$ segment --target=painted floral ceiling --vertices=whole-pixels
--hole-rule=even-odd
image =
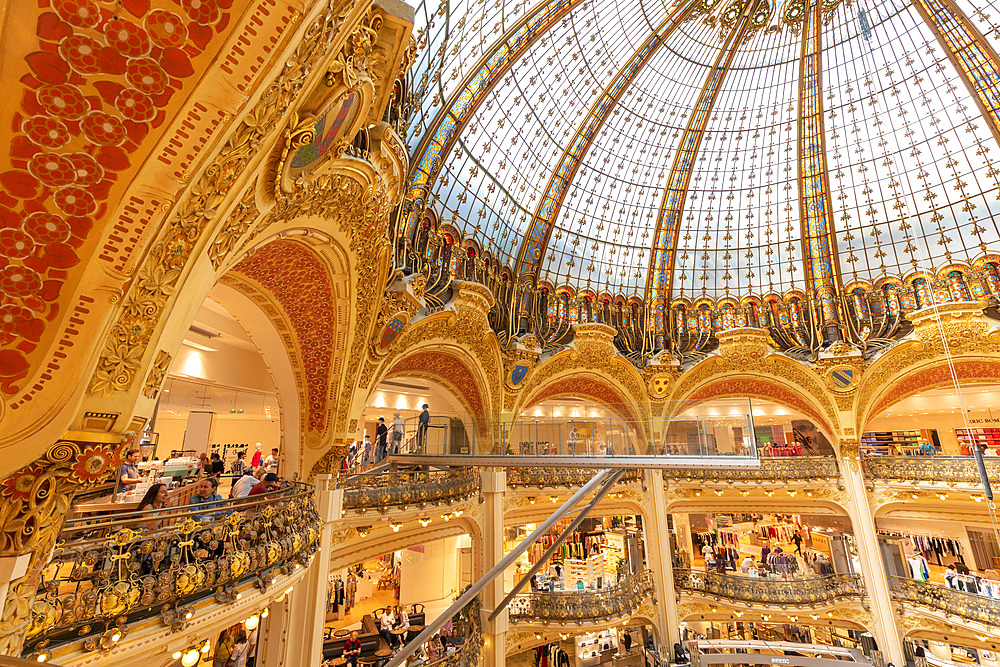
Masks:
[[[411,228],[428,212],[523,277],[598,291],[645,296],[665,271],[671,296],[692,298],[778,294],[805,288],[814,230],[803,222],[809,206],[818,205],[842,286],[973,260],[1000,249],[1000,151],[997,142],[999,10],[995,2],[962,0],[785,0],[774,3],[758,0],[554,0],[540,3],[491,0],[429,0],[417,8],[418,59],[413,76],[414,113],[408,135],[414,165],[410,184]],[[818,172],[807,202],[801,200],[805,171]]]

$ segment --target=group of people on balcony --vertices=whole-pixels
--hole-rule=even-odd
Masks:
[[[400,453],[403,449],[406,436],[406,427],[400,412],[396,412],[391,425],[387,425],[384,417],[378,417],[374,441],[368,433],[364,434],[362,442],[356,441],[350,446],[348,457],[343,461],[342,472],[355,469],[362,471],[379,464],[388,456]],[[422,451],[430,421],[429,404],[423,404],[418,420],[416,435],[416,450]]]

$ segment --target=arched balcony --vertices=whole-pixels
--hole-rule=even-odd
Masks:
[[[344,487],[344,509],[349,511],[382,510],[391,507],[402,508],[444,503],[465,499],[479,490],[479,476],[474,468],[464,467],[451,469],[405,472],[389,472],[360,476],[346,483]]]
[[[535,467],[531,468],[511,468],[507,470],[507,484],[511,487],[530,487],[534,488],[557,487],[575,487],[584,485],[594,477],[594,470],[590,468],[560,468]],[[616,483],[621,484],[642,480],[642,472],[637,469],[630,469]]]
[[[558,592],[534,592],[515,596],[510,605],[510,620],[515,623],[554,622],[576,623],[599,622],[630,615],[654,592],[653,572],[647,570],[621,578],[616,586],[592,591]]]
[[[697,468],[672,468],[663,470],[664,478],[681,481],[804,481],[839,478],[839,473],[836,458],[832,456],[797,456],[793,457],[761,457],[759,467],[736,469],[715,469],[707,467]]]
[[[109,650],[127,636],[130,625],[157,617],[164,625],[177,630],[198,614],[197,606],[204,601],[228,604],[238,599],[249,586],[264,593],[281,576],[307,565],[318,544],[320,527],[312,486],[294,483],[266,494],[217,502],[94,517],[68,519],[49,562],[42,571],[26,643],[26,654],[35,651]]]
[[[970,456],[867,456],[862,459],[865,476],[873,480],[892,482],[943,482],[981,486],[981,482],[975,459]],[[1000,458],[985,457],[984,462],[990,481],[1000,481]]]
[[[891,589],[895,600],[905,603],[912,603],[939,612],[943,612],[946,618],[955,617],[994,628],[1000,625],[1000,600],[971,592],[949,588],[938,584],[900,577],[893,577]]]
[[[860,574],[836,574],[798,579],[763,578],[707,572],[703,573],[686,570],[675,570],[675,585],[677,589],[699,593],[735,602],[788,606],[808,606],[831,603],[837,600],[863,597],[865,592]]]

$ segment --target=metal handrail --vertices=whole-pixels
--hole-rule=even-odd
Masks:
[[[828,479],[839,477],[839,470],[836,458],[832,456],[797,456],[795,457],[761,457],[759,467],[734,470],[720,470],[706,467],[702,468],[684,468],[664,469],[663,477],[675,480],[771,480],[778,481]]]
[[[786,605],[793,604],[808,605],[831,602],[838,599],[864,596],[865,591],[861,576],[855,573],[845,573],[792,579],[766,578],[710,572],[702,573],[684,569],[677,569],[674,576],[675,588],[703,593],[735,601]]]
[[[42,569],[25,648],[82,641],[83,650],[104,649],[127,634],[130,623],[158,615],[163,623],[178,629],[195,613],[194,602],[211,594],[218,603],[236,600],[238,585],[251,581],[264,591],[279,577],[308,562],[317,547],[321,523],[315,507],[313,487],[295,482],[281,489],[253,497],[154,510],[136,511],[94,519],[80,518],[68,520],[48,564]],[[160,526],[147,530],[149,520],[161,522]]]
[[[349,481],[344,487],[344,508],[350,510],[360,510],[373,508],[382,509],[399,506],[420,505],[424,503],[460,500],[471,496],[479,490],[479,477],[477,469],[470,467],[443,470],[383,472],[376,475]]]
[[[609,619],[632,613],[654,590],[653,574],[649,569],[635,574],[622,577],[616,585],[596,590],[541,592],[533,592],[515,596],[509,607],[510,621],[572,621]]]
[[[976,621],[992,626],[1000,625],[1000,600],[928,582],[923,582],[903,577],[892,576],[892,596],[897,600],[921,604],[971,621]]]
[[[937,481],[978,484],[980,479],[975,459],[970,456],[885,456],[869,455],[862,458],[863,469],[866,476],[873,479],[909,481]],[[1000,458],[987,457],[983,459],[989,480],[1000,481]]]

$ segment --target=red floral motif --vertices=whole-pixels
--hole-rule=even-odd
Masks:
[[[215,0],[181,0],[181,4],[190,19],[196,23],[203,25],[211,25],[218,21],[221,16],[221,10]]]
[[[309,408],[308,427],[310,431],[322,431],[326,423],[329,380],[335,328],[338,317],[334,305],[334,293],[328,270],[316,254],[301,244],[291,241],[275,241],[265,245],[252,255],[237,264],[234,270],[252,278],[269,291],[282,306],[294,331],[297,340],[306,381],[305,391]]]
[[[88,483],[100,481],[117,460],[117,455],[114,449],[106,445],[93,445],[85,447],[77,457],[71,467],[80,481],[84,483]]]
[[[36,98],[44,110],[51,115],[71,120],[81,118],[90,108],[83,94],[76,86],[67,84],[47,85],[40,88],[36,94]]]
[[[0,271],[0,291],[15,298],[24,298],[37,294],[41,287],[42,282],[38,273],[27,267],[16,265],[9,265]]]
[[[42,474],[42,468],[32,465],[4,479],[0,485],[0,495],[15,501],[26,501],[30,498],[32,490],[37,480]]]
[[[150,95],[155,95],[161,92],[166,88],[168,81],[168,76],[156,62],[149,58],[129,59],[126,70],[126,78],[130,84],[143,93]]]
[[[36,116],[26,120],[22,126],[22,130],[34,143],[47,148],[59,148],[65,145],[70,139],[70,135],[66,126],[59,120],[43,116]]]
[[[59,53],[70,65],[73,69],[83,74],[92,74],[100,71],[100,55],[102,47],[100,43],[87,36],[75,34],[62,40],[58,48]]]
[[[153,43],[163,48],[180,47],[187,39],[187,29],[182,18],[172,12],[156,9],[149,13],[145,21],[145,26]]]
[[[34,247],[34,243],[29,235],[18,229],[14,228],[0,229],[0,254],[12,259],[20,259],[30,255]]]
[[[79,187],[66,187],[56,192],[53,197],[56,204],[62,212],[71,217],[85,216],[91,214],[96,211],[97,206],[94,197],[87,191]]]
[[[15,304],[8,304],[0,306],[0,332],[8,334],[15,334],[17,326],[23,322],[33,319],[33,314],[31,310]]]
[[[105,26],[105,36],[108,44],[127,57],[136,57],[146,55],[150,49],[150,41],[145,31],[134,23],[121,19],[109,21]]]
[[[82,186],[89,186],[97,183],[104,177],[104,170],[96,161],[93,157],[85,153],[74,153],[65,156],[72,164],[75,171],[76,183]]]
[[[61,243],[69,239],[71,231],[69,224],[58,216],[50,213],[38,212],[29,216],[24,220],[22,228],[35,242],[43,245]]]
[[[136,122],[144,122],[152,119],[155,114],[155,107],[150,97],[135,90],[127,89],[121,92],[115,100],[115,106],[122,114],[127,119]]]
[[[83,28],[93,28],[99,24],[101,17],[99,7],[91,0],[54,0],[53,5],[56,11],[62,19],[75,26]]]
[[[95,111],[87,114],[81,122],[81,128],[88,139],[97,145],[119,145],[124,139],[127,132],[119,119],[104,112]]]
[[[28,168],[29,172],[45,185],[55,188],[71,184],[76,180],[75,170],[69,159],[61,155],[48,153],[38,153],[29,160]]]

